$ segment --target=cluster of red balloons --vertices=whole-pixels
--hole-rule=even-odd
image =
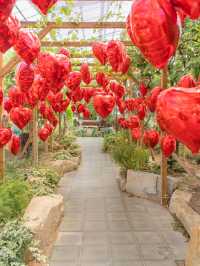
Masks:
[[[170,58],[175,54],[179,39],[180,32],[178,22],[178,17],[181,16],[181,18],[188,16],[192,19],[198,19],[200,16],[200,0],[170,0],[166,1],[156,0],[139,0],[137,1],[133,1],[132,7],[129,15],[127,19],[127,29],[129,36],[133,43],[135,45],[139,48],[146,59],[153,65],[158,68],[163,68],[167,65]]]

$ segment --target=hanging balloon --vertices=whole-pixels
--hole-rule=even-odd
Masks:
[[[94,55],[99,61],[102,65],[105,65],[107,61],[107,52],[106,54],[107,45],[105,43],[99,42],[93,42],[92,47],[93,53]]]
[[[3,101],[3,97],[4,97],[2,88],[0,88],[0,105],[2,105]]]
[[[126,74],[128,71],[131,64],[131,60],[129,56],[126,56],[124,62],[122,62],[122,64],[120,66],[119,71],[123,73],[121,74]]]
[[[123,97],[125,93],[125,89],[124,86],[123,86],[120,84],[114,81],[110,81],[110,88],[113,93],[114,91],[114,95],[115,94],[117,98],[121,98]]]
[[[65,48],[61,48],[58,53],[61,54],[65,55],[66,57],[70,58],[70,55],[71,57],[70,51]]]
[[[139,106],[137,110],[137,114],[140,120],[144,120],[144,119],[146,115],[146,106],[143,104],[139,105]]]
[[[181,78],[177,84],[178,87],[187,88],[192,88],[196,87],[196,82],[192,75],[186,75],[182,77]]]
[[[108,62],[109,62],[111,66],[113,71],[118,72],[122,71],[121,70],[120,68],[122,63],[126,61],[127,56],[126,54],[124,45],[119,41],[113,40],[112,40],[108,42],[107,47],[107,54]]]
[[[103,118],[106,118],[111,112],[112,114],[113,109],[115,105],[115,100],[113,96],[109,95],[97,95],[93,97],[93,103],[95,111]]]
[[[152,89],[150,93],[150,95],[147,100],[147,104],[150,111],[153,112],[155,111],[156,107],[157,99],[159,95],[162,90],[162,88],[160,87],[156,87]]]
[[[139,87],[140,94],[144,97],[145,95],[146,97],[146,95],[148,91],[148,90],[147,86],[143,83],[141,83]]]
[[[179,141],[186,145],[193,153],[197,153],[200,149],[200,118],[199,120],[200,112],[200,89],[192,88],[171,88],[161,92],[158,98],[157,103],[156,111],[157,115],[157,120],[161,128],[161,129],[165,130],[168,134],[173,136]]]
[[[131,133],[133,140],[138,140],[141,138],[142,132],[141,134],[141,129],[139,128],[133,128],[131,131]]]
[[[12,106],[17,107],[22,106],[25,102],[25,96],[23,92],[18,88],[14,86],[13,86],[9,88],[8,95],[10,100],[12,104]]]
[[[87,63],[83,63],[81,66],[81,70],[80,70],[83,82],[88,85],[91,81],[92,79],[91,73],[90,73],[88,64]]]
[[[173,136],[167,135],[169,136],[164,136],[161,140],[161,147],[162,151],[166,158],[167,157],[171,156],[171,155],[176,149],[176,140]]]
[[[130,27],[132,40],[135,45],[140,49],[144,57],[152,64],[156,67],[161,69],[165,67],[168,63],[169,59],[174,55],[178,44],[179,34],[179,30],[177,20],[177,15],[175,9],[170,1],[150,0],[139,0],[133,2],[131,11],[130,16]]]
[[[7,144],[10,140],[12,136],[12,132],[10,128],[2,128],[1,126],[0,131],[0,148],[1,148]]]
[[[16,135],[13,134],[9,145],[10,152],[15,155],[17,155],[19,153],[21,144],[20,137]]]
[[[127,121],[128,122],[128,126],[130,129],[137,128],[140,126],[140,121],[138,116],[137,115],[133,115],[129,117]]]
[[[35,75],[33,83],[30,91],[33,98],[35,99],[43,101],[45,100],[50,90],[50,85],[46,79],[39,74]]]
[[[177,9],[182,11],[186,14],[192,19],[198,19],[200,16],[200,0],[172,0],[172,2],[175,6]]]
[[[16,17],[12,16],[10,16],[4,23],[0,23],[0,52],[4,53],[9,49],[15,44],[17,40],[18,34],[20,27],[20,23]]]
[[[109,78],[102,72],[98,72],[96,75],[96,79],[97,83],[103,87],[104,88],[106,88],[109,83]]]
[[[17,67],[17,68],[15,76],[17,86],[18,86],[21,91],[26,93],[30,88],[31,87],[34,80],[34,66],[25,62],[21,62]]]
[[[70,72],[67,78],[66,83],[67,87],[71,90],[75,90],[76,88],[80,86],[82,78],[81,77],[81,73],[77,71],[73,71],[75,72]]]
[[[125,102],[121,99],[117,99],[116,102],[119,109],[119,111],[121,114],[125,114],[124,113],[126,109],[126,105]]]
[[[12,11],[12,9],[13,9],[16,2],[16,0],[1,0],[0,3],[0,23],[1,23],[5,22],[10,15]]]
[[[37,36],[38,35],[33,34],[33,33],[23,29],[22,28],[19,32],[17,41],[16,42],[14,46],[14,48],[17,53],[27,64],[31,64],[37,57],[39,53],[40,49],[40,42]]]
[[[129,127],[128,122],[124,117],[119,117],[118,120],[118,124],[124,129],[128,129],[128,125]]]
[[[13,105],[10,99],[8,98],[6,99],[5,99],[3,103],[4,107],[4,110],[8,111],[6,112],[9,113],[13,107]]]
[[[148,147],[154,148],[158,143],[159,141],[159,133],[155,130],[151,129],[153,130],[148,130],[144,132],[143,139],[144,144]]]
[[[89,103],[93,95],[95,90],[92,88],[85,88],[83,91],[83,97],[86,103]]]
[[[41,140],[45,142],[52,133],[53,131],[53,127],[50,125],[52,124],[46,123],[43,128],[42,128],[38,131],[38,135]]]
[[[36,5],[36,6],[41,12],[42,13],[45,15],[47,15],[48,12],[51,7],[53,7],[54,4],[58,2],[58,0],[41,0],[43,1],[39,0],[31,0],[34,5]]]
[[[32,111],[30,109],[23,107],[14,107],[16,108],[12,108],[12,110],[10,112],[10,118],[13,123],[19,128],[22,129],[28,124],[32,117]]]
[[[90,110],[86,107],[85,108],[83,112],[83,118],[85,119],[89,119],[91,114]]]

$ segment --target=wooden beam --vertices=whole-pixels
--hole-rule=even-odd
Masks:
[[[4,77],[6,75],[21,61],[20,57],[18,55],[14,55],[16,56],[13,56],[13,58],[11,58],[9,62],[3,67],[0,73],[0,78]],[[47,25],[49,26],[46,27],[38,33],[38,37],[40,40],[44,38],[48,33],[51,30],[51,26]]]
[[[46,23],[47,27],[51,27],[53,29],[105,29],[125,29],[126,27],[126,23],[124,22],[63,22],[61,23],[51,22]],[[38,28],[39,26],[37,22],[31,21],[22,21],[21,24],[23,28]],[[41,26],[42,28],[42,25]]]
[[[5,172],[5,155],[4,148],[1,148],[0,151],[0,184],[4,182]],[[0,110],[0,126],[3,127],[1,126],[5,126],[7,125],[3,125],[2,117],[3,113],[3,107],[1,103]],[[3,65],[3,55],[4,54],[0,53],[0,73]],[[0,78],[0,86],[3,90],[3,78]]]
[[[88,47],[92,46],[93,41],[42,41],[42,46],[45,47]],[[123,41],[124,45],[127,46],[131,46],[133,45],[132,42],[128,41]]]

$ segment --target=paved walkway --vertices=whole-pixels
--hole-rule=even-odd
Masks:
[[[76,172],[68,174],[62,179],[60,191],[65,196],[65,215],[51,260],[51,266],[174,266],[179,265],[175,261],[184,259],[186,247],[185,240],[181,234],[173,231],[171,225],[172,219],[167,210],[152,202],[132,197],[128,197],[128,195],[119,191],[115,178],[117,174],[117,168],[108,155],[101,152],[102,140],[97,138],[85,138],[80,140],[83,150],[82,162],[80,168]]]

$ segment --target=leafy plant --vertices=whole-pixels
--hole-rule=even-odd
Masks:
[[[28,204],[32,196],[30,188],[27,182],[19,179],[14,179],[8,181],[0,186],[0,222],[4,223],[9,220],[20,216],[21,215]]]
[[[13,221],[11,222],[6,224],[0,234],[0,266],[25,266],[25,259],[28,252],[32,254],[33,259],[37,260],[39,262],[45,262],[45,257],[41,255],[41,253],[38,247],[38,243],[34,240],[33,239],[33,235],[28,228],[25,227],[21,222],[17,221]]]
[[[119,142],[122,143],[128,142],[128,137],[127,132],[123,131],[118,131],[118,132],[107,134],[104,136],[103,149],[104,152],[112,152],[113,149]]]

